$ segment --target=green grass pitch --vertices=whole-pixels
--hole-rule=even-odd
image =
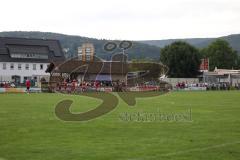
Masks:
[[[138,99],[135,107],[130,107],[124,102],[120,100],[117,108],[111,112],[99,118],[86,122],[67,122],[59,120],[54,113],[55,104],[64,99],[69,99],[74,101],[72,108],[72,112],[83,112],[88,110],[97,106],[101,101],[76,95],[75,96],[56,94],[0,94],[0,160],[97,160],[160,160],[237,160],[240,156],[240,92],[234,91],[212,92],[171,92],[167,94],[156,97]],[[125,112],[129,113],[144,112],[148,113],[159,112],[167,114],[175,113],[178,114],[186,112],[191,109],[192,121],[154,121],[150,122],[132,121],[124,121],[120,119],[120,115]]]

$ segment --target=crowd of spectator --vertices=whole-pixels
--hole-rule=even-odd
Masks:
[[[17,86],[13,83],[9,82],[0,82],[0,88],[15,88]]]
[[[82,81],[80,82],[74,79],[75,80],[65,80],[61,83],[57,83],[56,87],[55,88],[51,88],[51,90],[59,91],[64,92],[73,93],[78,92],[95,91],[101,91],[101,89],[105,89],[106,88],[112,90],[110,91],[115,91],[120,92],[125,90],[126,85],[124,81],[111,82],[109,81],[92,81],[88,82],[86,81]]]
[[[236,84],[233,86],[228,83],[194,83],[190,84],[183,82],[178,82],[175,87],[177,90],[186,89],[193,87],[196,89],[199,88],[206,88],[206,90],[240,90],[240,84]]]
[[[27,79],[22,82],[24,83],[18,83],[7,81],[1,81],[0,84],[0,88],[22,88],[26,86],[26,83]],[[34,87],[36,83],[36,80],[32,79],[30,80],[31,86],[32,87]]]

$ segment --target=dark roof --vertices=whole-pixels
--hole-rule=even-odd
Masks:
[[[41,39],[20,38],[0,37],[0,61],[3,62],[46,62],[60,61],[64,61],[65,59],[60,43],[58,40]],[[28,55],[28,57],[21,58],[17,58],[16,56],[20,55],[23,54]],[[35,58],[32,58],[34,54]],[[15,58],[12,56],[15,55]]]
[[[129,72],[143,71],[147,71],[149,73],[144,77],[157,78],[158,78],[161,73],[165,73],[167,70],[166,66],[163,65],[158,63],[150,63],[152,62],[146,63],[134,63],[115,61],[97,61],[87,62],[79,60],[76,58],[77,59],[72,59],[67,61],[59,62],[55,62],[50,64],[47,69],[46,72],[53,73],[77,73],[84,74],[82,73],[95,74],[126,74]]]
[[[66,61],[61,63],[59,62],[55,62],[50,64],[46,71],[47,72],[66,73],[79,73],[98,74],[108,74],[112,73],[117,74],[127,74],[128,70],[127,69],[127,65],[126,63],[118,62],[102,62],[100,61],[88,62],[77,60],[69,60],[71,61]]]

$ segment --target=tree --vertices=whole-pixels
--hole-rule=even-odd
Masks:
[[[200,54],[198,50],[196,48],[185,42],[178,41],[178,42],[171,43],[173,44],[167,46],[162,49],[161,50],[160,60],[161,62],[169,67],[168,75],[171,77],[176,78],[191,78],[196,77],[199,73],[199,67],[201,62],[200,58]]]
[[[206,58],[209,58],[209,62],[210,70],[214,70],[215,67],[226,69],[238,68],[239,58],[237,52],[232,49],[227,41],[221,39],[217,39],[217,40],[211,43],[207,48],[203,49],[203,53]]]

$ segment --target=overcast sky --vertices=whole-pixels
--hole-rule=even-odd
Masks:
[[[114,39],[143,40],[165,39],[174,38],[207,37],[216,37],[231,34],[240,33],[240,0],[2,0],[0,4],[0,31],[42,31],[53,32],[97,38]]]

